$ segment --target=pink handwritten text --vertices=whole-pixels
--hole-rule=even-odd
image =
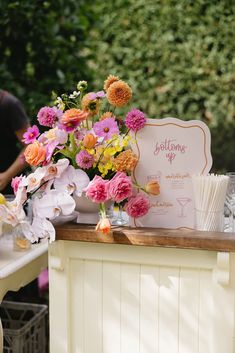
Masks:
[[[176,139],[165,138],[167,139],[163,140],[165,141],[157,142],[155,146],[154,155],[156,156],[161,152],[166,152],[165,156],[171,164],[172,162],[175,158],[178,152],[179,153],[184,154],[186,151],[187,146],[183,144],[176,143]]]

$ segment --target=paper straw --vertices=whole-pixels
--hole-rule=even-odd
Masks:
[[[223,175],[219,175],[209,174],[205,176],[203,175],[193,176],[192,179],[194,193],[196,213],[197,219],[197,228],[203,230],[221,230],[221,224],[220,218],[223,217],[223,212],[229,178],[230,177]]]

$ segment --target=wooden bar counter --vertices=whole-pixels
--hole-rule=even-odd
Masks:
[[[189,249],[199,249],[225,251],[235,251],[235,233],[213,232],[206,232],[182,228],[177,230],[173,229],[138,228],[124,227],[116,227],[112,229],[112,233],[109,235],[104,235],[94,231],[94,226],[84,225],[79,225],[72,223],[58,226],[57,229],[56,236],[57,240],[69,240],[89,242],[115,244],[135,245],[148,246],[158,246]]]
[[[50,353],[226,353],[235,353],[235,233],[203,232],[183,228],[175,230],[166,229],[115,227],[110,235],[97,234],[92,226],[67,223],[56,228],[56,241],[49,245],[50,296]]]

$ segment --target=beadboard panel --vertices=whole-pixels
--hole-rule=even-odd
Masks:
[[[65,243],[63,249],[63,271],[50,270],[51,281],[62,284],[60,299],[66,301],[60,304],[64,315],[64,323],[56,324],[62,327],[56,331],[63,333],[63,325],[66,332],[63,337],[57,336],[58,342],[63,343],[63,348],[54,342],[51,346],[51,353],[193,353],[234,353],[233,347],[234,325],[234,290],[228,286],[222,287],[216,280],[216,254],[209,252],[183,250],[142,248],[134,247],[127,253],[127,246],[108,246],[104,244],[100,246],[75,242]],[[56,303],[51,303],[52,316],[56,311]],[[68,342],[65,349],[64,337]],[[53,244],[55,253],[57,245]]]
[[[212,293],[210,291],[212,272],[207,270],[180,269],[182,268],[139,265],[126,263],[122,264],[104,261],[82,260],[73,259],[70,263],[71,273],[70,294],[72,301],[70,317],[72,352],[77,353],[130,353],[134,352],[147,353],[210,353],[210,343],[213,339]]]

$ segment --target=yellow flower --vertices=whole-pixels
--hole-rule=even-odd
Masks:
[[[3,194],[0,193],[0,204],[6,205],[4,204],[6,204],[6,200]]]
[[[117,151],[116,152],[116,148],[111,146],[112,147],[107,147],[104,151],[104,155],[105,157],[109,156],[113,156]]]
[[[100,145],[95,148],[95,153],[94,157],[96,162],[98,161],[104,150],[104,146]]]
[[[105,162],[103,161],[99,163],[98,168],[101,174],[102,172],[102,175],[100,176],[105,177],[108,173],[109,171],[113,169],[113,166],[112,161],[109,161]]]

